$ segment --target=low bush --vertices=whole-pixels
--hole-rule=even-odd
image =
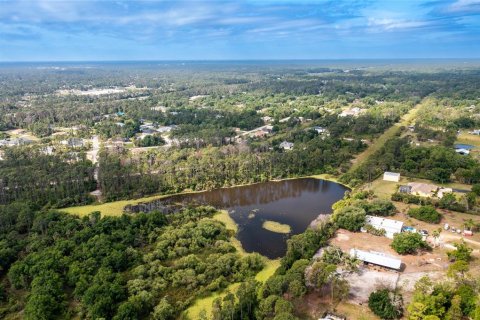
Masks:
[[[368,304],[369,307],[375,315],[379,316],[382,319],[397,319],[401,317],[403,313],[402,310],[402,299],[401,295],[396,294],[387,289],[382,289],[371,293],[369,297]]]
[[[404,233],[399,233],[395,234],[392,242],[391,246],[397,253],[402,254],[412,254],[416,252],[421,249],[430,249],[429,245],[423,240],[421,235],[417,233],[411,233],[408,232]]]
[[[408,215],[419,220],[430,223],[438,223],[441,221],[442,215],[432,206],[422,206],[417,208],[413,208],[408,211]]]

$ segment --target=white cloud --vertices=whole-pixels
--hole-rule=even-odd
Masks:
[[[369,18],[368,20],[367,27],[372,31],[394,31],[399,30],[419,28],[428,26],[431,24],[429,21],[413,20],[391,19],[387,18]]]
[[[446,8],[448,9],[446,11],[455,12],[470,11],[474,10],[476,11],[480,11],[480,0],[458,0]]]

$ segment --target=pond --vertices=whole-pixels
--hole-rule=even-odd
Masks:
[[[454,147],[456,149],[461,149],[470,150],[474,148],[475,148],[475,146],[467,144],[455,144]]]
[[[290,236],[304,232],[311,222],[320,214],[328,214],[332,212],[331,206],[343,197],[345,192],[349,189],[344,186],[334,182],[312,178],[297,179],[260,183],[251,185],[219,189],[197,193],[176,195],[162,200],[169,202],[193,203],[210,205],[220,209],[226,209],[237,224],[239,228],[237,236],[246,252],[257,252],[272,259],[282,257],[286,251],[286,241]],[[290,233],[286,234],[270,231],[262,227],[265,221],[271,221],[290,226]]]

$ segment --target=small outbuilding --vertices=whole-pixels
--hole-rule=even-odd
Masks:
[[[384,172],[383,179],[385,181],[399,182],[401,177],[400,173],[390,172]]]
[[[398,271],[401,269],[401,264],[402,264],[401,260],[388,256],[383,253],[377,252],[369,252],[352,248],[350,251],[350,255],[355,258],[364,262],[364,263],[376,265],[386,268]]]
[[[403,193],[410,194],[412,190],[412,187],[407,185],[403,185],[399,187],[398,192]]]

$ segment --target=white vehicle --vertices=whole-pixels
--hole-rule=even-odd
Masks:
[[[449,230],[450,227],[448,223],[445,223],[444,226],[444,230]]]

